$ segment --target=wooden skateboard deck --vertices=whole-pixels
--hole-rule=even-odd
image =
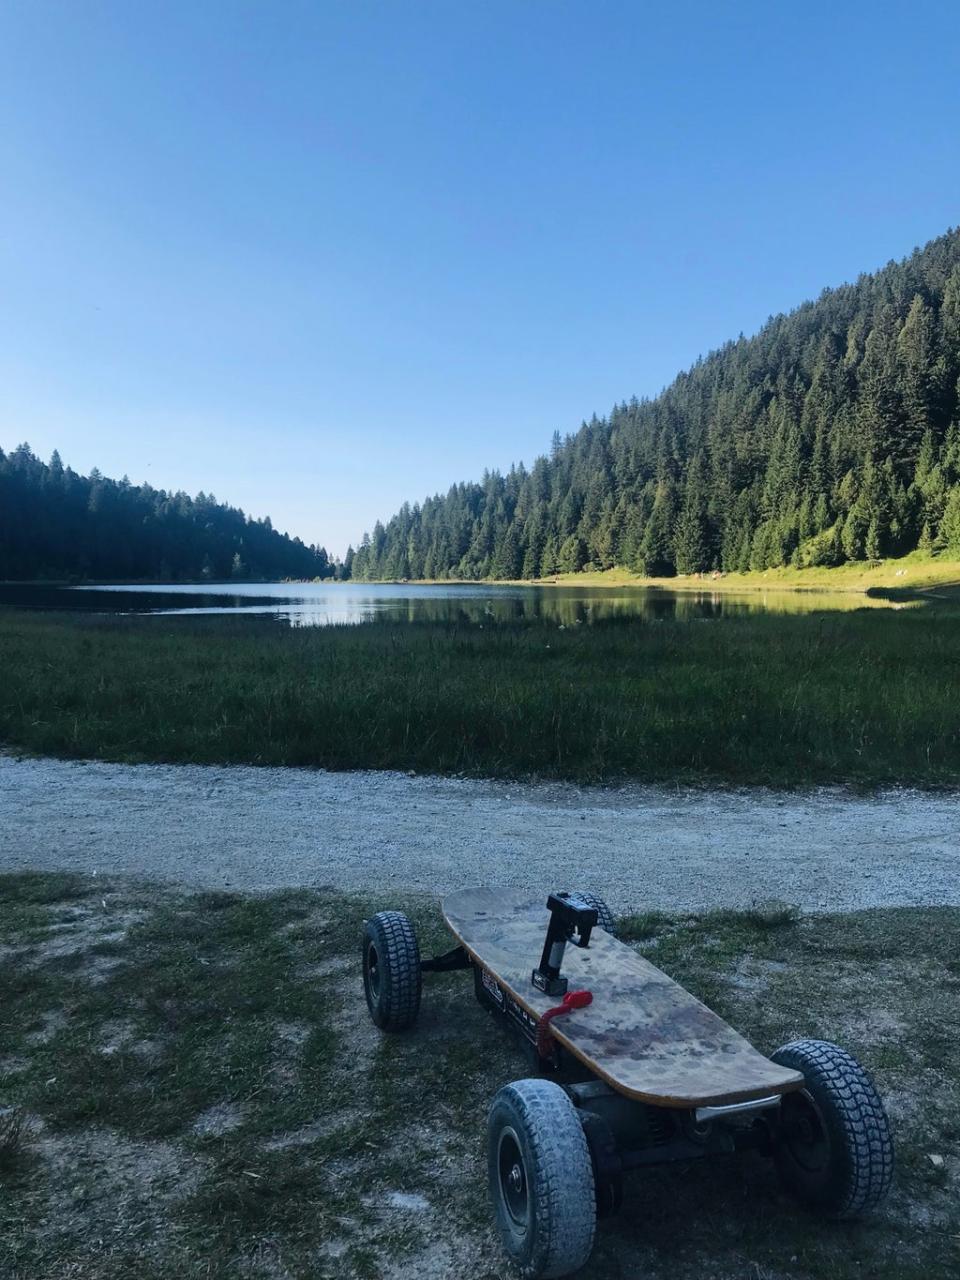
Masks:
[[[599,928],[593,931],[588,949],[567,945],[562,969],[571,991],[584,988],[593,992],[593,1004],[552,1021],[551,1030],[557,1041],[618,1092],[655,1105],[686,1108],[748,1101],[797,1089],[804,1083],[801,1073],[774,1064],[695,997],[623,943]],[[530,974],[539,961],[549,917],[545,896],[515,889],[477,889],[462,890],[442,900],[444,920],[474,961],[530,1015],[536,1019],[560,1001],[535,989]]]

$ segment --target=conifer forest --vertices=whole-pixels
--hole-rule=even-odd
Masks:
[[[325,550],[273,530],[269,517],[256,520],[202,492],[196,497],[105,478],[96,469],[85,478],[63,464],[57,452],[46,465],[24,444],[6,454],[0,449],[0,580],[95,578],[169,581],[330,577],[336,571]]]
[[[555,433],[549,455],[503,474],[490,470],[479,483],[457,483],[444,495],[401,508],[386,525],[378,523],[346,561],[357,579],[532,579],[617,565],[651,576],[795,566],[828,566],[925,550],[960,549],[960,230],[952,230],[910,256],[768,321],[756,336],[732,341],[699,361],[655,398],[620,403],[603,419],[594,417],[566,439]]]

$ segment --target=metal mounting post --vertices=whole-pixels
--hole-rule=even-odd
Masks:
[[[464,947],[460,945],[438,956],[421,961],[420,968],[422,972],[446,972],[466,969],[472,967],[472,962]]]

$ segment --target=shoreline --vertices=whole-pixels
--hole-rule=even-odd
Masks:
[[[939,590],[960,590],[960,559],[944,559],[913,551],[906,556],[872,563],[852,562],[833,567],[799,569],[788,566],[746,572],[732,572],[713,576],[713,571],[670,577],[645,577],[619,566],[608,570],[582,571],[535,579],[451,578],[435,579],[247,579],[241,582],[208,582],[202,579],[167,582],[155,579],[82,581],[66,580],[0,580],[0,586],[59,589],[132,587],[169,588],[174,592],[183,587],[208,586],[213,594],[223,594],[216,589],[271,585],[340,587],[344,586],[497,587],[588,587],[614,591],[636,590],[707,594],[755,594],[768,593],[878,595],[907,598]]]
[[[868,596],[882,592],[906,597],[936,589],[960,589],[960,560],[939,560],[913,554],[868,565],[858,562],[822,569],[799,569],[787,567],[744,573],[726,573],[714,578],[711,573],[670,577],[645,577],[622,568],[561,574],[539,579],[384,579],[350,580],[368,585],[574,587],[592,587],[613,590],[639,589],[652,591],[730,594],[777,592],[821,594],[832,593]]]

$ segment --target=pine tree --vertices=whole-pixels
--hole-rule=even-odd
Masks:
[[[709,568],[709,545],[707,533],[707,493],[705,471],[702,455],[698,454],[692,461],[686,480],[683,505],[677,524],[674,541],[675,549],[675,564],[677,572],[683,574],[696,573]]]
[[[652,511],[641,542],[639,563],[641,572],[648,576],[671,576],[675,571],[673,556],[673,528],[675,501],[672,482],[664,480],[658,485]]]
[[[522,564],[520,547],[515,523],[510,523],[506,528],[495,551],[491,565],[490,576],[496,579],[517,579],[520,575]]]
[[[540,577],[547,578],[554,576],[559,572],[559,555],[556,537],[551,533],[546,539],[540,567]]]
[[[915,464],[924,435],[932,431],[941,434],[945,426],[943,418],[946,365],[939,355],[937,321],[933,311],[917,293],[914,298],[898,339],[899,381],[902,391],[904,421],[903,440],[900,451],[902,457]]]
[[[560,549],[558,559],[559,573],[575,573],[580,571],[586,562],[586,546],[583,539],[578,534],[573,534],[565,540]]]

